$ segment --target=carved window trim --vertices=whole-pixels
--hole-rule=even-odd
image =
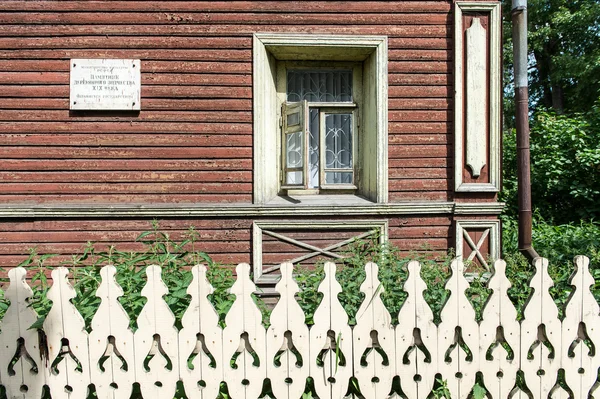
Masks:
[[[455,136],[455,192],[500,192],[501,120],[501,45],[500,36],[501,30],[501,3],[463,2],[456,2],[455,7],[455,30],[454,34],[455,40],[455,116],[454,120]],[[463,181],[464,158],[463,153],[464,130],[463,115],[465,111],[463,105],[464,91],[463,93],[464,77],[463,52],[464,46],[463,39],[463,12],[489,12],[490,41],[489,46],[489,96],[490,100],[489,109],[489,163],[488,167],[489,183],[467,183]]]
[[[279,125],[281,102],[278,98],[277,75],[284,61],[317,61],[334,63],[345,62],[361,62],[363,66],[363,106],[361,124],[362,134],[358,146],[364,159],[359,172],[361,183],[358,188],[357,204],[366,199],[373,203],[381,204],[388,202],[388,106],[387,102],[388,90],[388,45],[387,36],[306,34],[254,33],[253,38],[253,156],[253,203],[263,205],[276,202],[279,196],[280,186],[281,139]],[[302,203],[311,204],[311,198],[303,198]]]
[[[388,241],[388,220],[353,220],[347,221],[334,220],[304,221],[295,221],[283,220],[281,221],[257,221],[253,222],[252,242],[253,258],[253,274],[254,282],[258,284],[271,285],[275,284],[279,279],[279,275],[267,275],[263,269],[263,242],[262,237],[265,232],[269,233],[273,236],[283,236],[279,232],[285,233],[285,231],[297,231],[298,229],[311,230],[349,230],[364,229],[368,231],[352,238],[351,240],[365,238],[374,234],[378,234],[380,243],[382,244]],[[324,248],[314,249],[303,246],[305,249],[314,250],[311,257],[316,256],[349,244],[351,239],[344,239],[332,246]],[[301,247],[303,243],[299,240],[288,238],[284,240],[293,244],[297,242]],[[271,268],[266,270],[270,272],[279,268],[279,265],[275,265]]]

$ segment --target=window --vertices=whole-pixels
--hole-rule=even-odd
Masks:
[[[280,66],[286,77],[278,81],[278,85],[286,84],[280,91],[285,93],[285,101],[282,105],[282,125],[281,150],[282,158],[281,189],[286,193],[316,193],[329,191],[336,192],[343,190],[353,192],[357,189],[355,172],[359,113],[361,78],[361,68],[357,66],[355,72],[352,68],[342,67],[337,69],[329,68],[299,68],[297,64],[286,63]]]
[[[308,194],[347,194],[349,198],[359,196],[372,202],[387,203],[387,38],[378,36],[350,36],[291,34],[255,34],[253,45],[253,102],[254,164],[254,203],[269,204],[281,195]]]

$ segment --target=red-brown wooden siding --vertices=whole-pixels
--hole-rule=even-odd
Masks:
[[[495,194],[454,193],[453,174],[453,1],[33,1],[6,1],[0,1],[0,203],[15,205],[43,204],[222,203],[252,203],[252,32],[319,33],[362,35],[385,35],[389,37],[389,201],[421,201],[494,202]],[[150,218],[22,218],[0,219],[0,267],[13,267],[25,259],[29,249],[36,246],[39,253],[63,254],[48,261],[54,265],[81,251],[88,240],[101,252],[111,244],[122,250],[141,250],[134,238],[150,228]],[[142,62],[142,111],[138,114],[123,112],[69,112],[69,62],[70,58],[140,58]],[[227,263],[251,262],[252,221],[294,218],[160,218],[161,229],[179,240],[193,225],[200,236],[196,249],[208,252],[217,261]],[[424,251],[433,256],[442,254],[455,243],[453,215],[318,217],[313,220],[388,219],[390,241],[404,252]],[[267,240],[265,262],[270,262],[269,253],[281,251],[293,257],[298,255],[287,247]],[[305,236],[312,245],[324,246],[333,239],[327,235],[316,237]],[[468,220],[496,217],[471,215]]]
[[[47,219],[24,221],[20,220],[0,222],[0,267],[12,267],[24,260],[29,249],[35,247],[39,253],[54,253],[62,256],[50,259],[48,264],[57,264],[61,261],[69,260],[71,254],[81,253],[87,241],[93,242],[97,251],[107,251],[109,245],[115,245],[118,250],[143,250],[142,244],[133,242],[142,231],[152,230],[150,220],[132,219],[107,220],[103,219],[66,219],[57,220]],[[217,261],[227,263],[251,262],[251,241],[252,221],[257,220],[269,220],[264,218],[254,219],[234,219],[205,218],[201,219],[164,219],[160,221],[160,229],[175,240],[180,240],[187,235],[190,226],[194,227],[199,237],[195,249],[207,252]],[[425,216],[415,216],[389,219],[389,234],[392,238],[391,242],[405,252],[422,251],[435,255],[443,253],[452,245],[451,220],[447,217]],[[307,237],[307,242],[324,248],[331,240],[331,232],[316,238]],[[283,245],[271,245],[265,251],[276,252],[288,247]],[[331,220],[331,218],[311,218],[311,220]],[[287,253],[292,257],[299,256],[293,252]],[[350,217],[342,220],[364,219]]]
[[[452,6],[450,1],[342,2],[251,2],[3,1],[0,6],[0,199],[9,203],[229,202],[252,202],[252,32],[296,32],[389,35],[389,201],[451,199],[453,186],[451,179],[452,73]],[[142,62],[142,110],[138,115],[127,113],[69,113],[69,58],[140,58]]]
[[[82,252],[87,242],[92,242],[96,251],[107,251],[109,246],[113,245],[119,250],[143,250],[143,245],[134,241],[144,231],[151,230],[151,220],[126,218],[117,220],[101,219],[67,219],[3,220],[0,224],[0,267],[4,268],[16,266],[25,259],[30,249],[35,247],[40,254],[61,254],[47,261],[48,266],[71,260],[71,255]],[[281,218],[232,219],[212,218],[168,218],[160,220],[160,230],[176,241],[180,241],[189,234],[189,228],[194,227],[198,237],[195,249],[207,252],[216,261],[228,264],[236,264],[242,262],[252,263],[251,254],[252,221],[281,220]],[[437,256],[445,254],[447,249],[454,246],[454,231],[453,218],[446,216],[424,216],[396,217],[389,218],[389,230],[390,242],[407,255],[416,252]],[[327,245],[341,240],[332,240],[332,232],[317,237],[306,236],[306,241],[322,248]],[[265,252],[282,252],[291,259],[302,254],[292,251],[285,252],[289,247],[280,244],[265,247]],[[364,217],[322,217],[310,219],[317,221],[364,219]],[[265,256],[265,264],[274,257]],[[494,217],[475,218],[493,220]]]

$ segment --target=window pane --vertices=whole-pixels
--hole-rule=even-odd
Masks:
[[[353,172],[326,172],[325,175],[326,184],[353,184]]]
[[[298,112],[294,112],[296,113],[289,114],[287,117],[287,126],[295,126],[300,124],[300,113]]]
[[[346,169],[353,169],[352,150],[352,114],[327,114],[325,117],[325,139],[326,151],[325,155],[326,163],[325,168]]]
[[[308,187],[313,188],[318,188],[319,184],[319,136],[320,132],[319,127],[320,122],[319,117],[319,109],[311,108],[309,112],[309,172],[308,170],[309,176]]]
[[[310,102],[352,102],[352,70],[322,70],[318,71],[312,70],[289,70],[287,76],[287,101],[292,102],[296,102],[306,100]]]
[[[303,165],[302,136],[302,132],[295,133],[286,135],[286,168],[296,168],[304,166]]]
[[[293,185],[299,185],[303,184],[302,173],[304,172],[300,171],[293,171],[291,172],[286,172],[286,184]]]

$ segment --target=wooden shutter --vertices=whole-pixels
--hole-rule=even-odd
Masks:
[[[306,181],[307,147],[306,143],[308,105],[307,101],[291,103],[284,103],[282,106],[282,143],[281,147],[282,159],[282,167],[281,184],[282,188],[304,188]]]

